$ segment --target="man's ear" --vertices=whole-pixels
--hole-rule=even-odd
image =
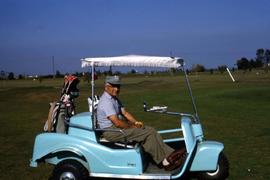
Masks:
[[[104,90],[108,92],[108,86],[106,84],[104,89],[106,89]]]

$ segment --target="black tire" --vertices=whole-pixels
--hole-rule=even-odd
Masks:
[[[66,160],[62,161],[56,165],[53,171],[52,178],[54,180],[86,180],[89,176],[89,174],[87,170],[82,164],[75,160]]]
[[[217,169],[215,171],[207,172],[199,172],[197,175],[198,179],[201,180],[225,180],[229,175],[229,164],[228,160],[223,152],[221,152],[219,156]]]

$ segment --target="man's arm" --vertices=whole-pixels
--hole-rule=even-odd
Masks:
[[[134,117],[127,111],[123,108],[122,110],[122,114],[127,120],[133,124],[134,124],[135,127],[140,128],[144,126],[143,122],[136,120],[135,117]]]
[[[116,116],[118,115],[112,115],[108,117],[109,121],[110,119],[114,125],[118,128],[124,129],[131,128],[136,128],[135,124],[133,123],[129,123],[129,121],[125,121],[121,120]]]

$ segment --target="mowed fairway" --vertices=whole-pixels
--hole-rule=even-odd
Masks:
[[[235,75],[239,82],[234,84],[227,74],[220,74],[218,73],[211,75],[207,73],[190,76],[193,92],[198,106],[198,110],[203,127],[205,138],[209,140],[215,140],[224,143],[225,147],[225,152],[230,162],[230,175],[229,179],[270,179],[270,73],[266,74],[261,73],[258,75],[254,72],[243,74],[242,72]],[[35,81],[18,80],[14,81],[0,81],[0,97],[1,101],[0,106],[0,141],[1,145],[0,152],[0,179],[48,179],[53,168],[52,166],[46,164],[42,164],[37,168],[29,168],[29,160],[32,155],[32,150],[35,136],[42,132],[44,122],[47,116],[50,101],[58,100],[63,82],[63,79],[48,80],[44,79],[42,83]],[[167,105],[170,111],[185,112],[192,112],[191,102],[184,82],[183,75],[152,76],[146,77],[142,75],[134,77],[123,77],[123,83],[120,96],[127,109],[135,115],[138,119],[144,121],[148,125],[154,126],[158,129],[164,129],[174,127],[179,123],[179,118],[163,115],[143,112],[142,103],[147,100],[149,106],[156,105]],[[90,88],[90,84],[81,81],[80,85],[81,93],[80,97],[76,100],[77,108],[77,112],[87,111],[88,107],[86,98],[91,94]],[[102,92],[104,77],[101,77],[96,83],[97,95]]]

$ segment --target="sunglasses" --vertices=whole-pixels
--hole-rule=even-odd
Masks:
[[[120,83],[119,85],[115,84],[111,84],[109,83],[107,84],[111,87],[120,89],[121,85],[120,87]]]

